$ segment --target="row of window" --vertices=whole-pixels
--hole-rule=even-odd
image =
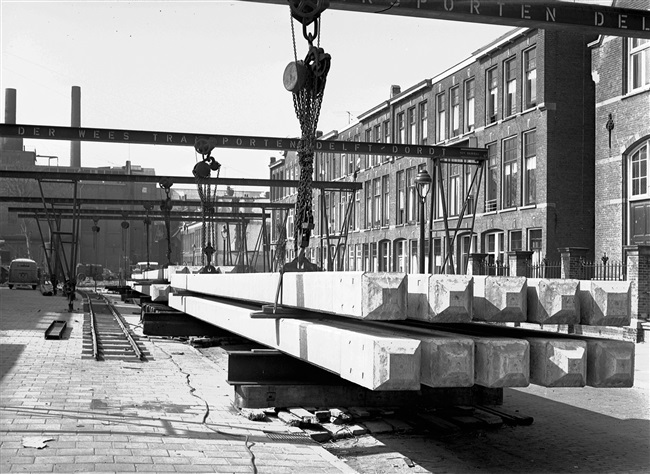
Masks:
[[[398,238],[392,241],[387,239],[376,242],[349,244],[345,253],[339,248],[338,257],[329,270],[344,271],[392,272],[407,273],[419,273],[419,240]],[[537,265],[542,259],[542,229],[535,228],[526,230],[513,230],[506,233],[502,231],[494,231],[483,235],[483,252],[487,254],[487,262],[492,265],[507,265],[506,251],[525,250],[524,247],[533,252],[532,263]],[[467,272],[470,254],[476,251],[477,236],[460,236],[454,259],[445,260],[446,248],[445,239],[441,237],[433,239],[432,259],[433,258],[432,272],[436,274],[445,273],[444,268],[449,269],[450,262],[454,261],[454,273],[463,274]],[[311,249],[313,260],[327,267],[327,248]],[[425,268],[429,268],[430,241],[426,239],[425,244]],[[337,252],[335,246],[331,246],[329,250],[331,256]],[[507,250],[505,240],[506,234],[508,238]],[[527,241],[522,240],[525,234]]]

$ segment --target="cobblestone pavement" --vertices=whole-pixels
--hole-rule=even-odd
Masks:
[[[625,389],[549,389],[532,385],[524,389],[505,389],[504,407],[536,418],[533,425],[462,434],[444,439],[416,434],[388,435],[375,434],[318,445],[279,423],[251,422],[238,415],[231,405],[233,392],[223,368],[188,345],[161,339],[141,341],[152,357],[146,362],[107,361],[101,362],[81,358],[83,312],[67,313],[67,303],[62,297],[45,297],[34,291],[0,289],[0,472],[252,472],[287,473],[349,472],[374,473],[504,472],[531,473],[650,472],[650,421],[648,369],[648,344],[637,344],[635,388]],[[68,330],[64,340],[44,340],[43,333],[53,319],[68,321]],[[133,325],[139,320],[132,307],[125,306],[119,310]],[[23,446],[25,440],[48,440],[44,449]]]
[[[319,473],[354,472],[346,464],[300,433],[293,432],[283,424],[250,422],[231,408],[232,390],[226,383],[226,374],[192,347],[171,340],[141,341],[152,356],[147,362],[110,360],[101,362],[81,358],[83,312],[67,313],[67,301],[58,296],[46,297],[36,291],[0,289],[0,472],[202,472]],[[44,340],[44,332],[53,320],[66,320],[68,327],[66,337],[60,340]],[[41,449],[25,446],[25,441],[43,441],[48,446]],[[140,316],[130,314],[130,322],[137,322]]]

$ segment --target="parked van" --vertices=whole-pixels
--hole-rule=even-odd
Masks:
[[[37,265],[35,261],[27,258],[19,258],[13,260],[10,264],[9,271],[8,286],[11,290],[15,286],[23,285],[24,286],[30,286],[35,290],[40,283],[40,277]]]

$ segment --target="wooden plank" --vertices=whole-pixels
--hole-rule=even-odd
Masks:
[[[210,299],[193,296],[170,295],[169,305],[173,308],[262,344],[276,349],[336,373],[345,379],[372,390],[418,390],[420,386],[420,341],[400,336],[387,337],[366,334],[360,329],[343,328],[331,321],[288,319],[251,319],[249,315],[253,308],[242,304],[228,304]]]
[[[579,287],[580,309],[580,323],[584,325],[599,326],[629,326],[631,322],[630,292],[631,284],[629,281],[579,281]]]
[[[473,281],[471,276],[457,275],[436,275],[408,274],[408,319],[430,322],[470,322],[472,318],[473,306]]]
[[[522,322],[527,320],[527,279],[523,277],[485,276],[474,276],[473,314],[472,319],[476,321],[505,322]]]
[[[283,306],[293,307],[365,320],[389,320],[406,318],[407,291],[405,274],[395,273],[333,272],[287,272],[283,277],[281,292],[281,302]],[[171,276],[171,285],[176,288],[206,295],[230,298],[264,304],[275,303],[280,273],[248,273],[244,274],[175,274]]]

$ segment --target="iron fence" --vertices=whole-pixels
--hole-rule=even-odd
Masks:
[[[609,262],[609,257],[604,256],[600,259],[601,263],[595,262],[597,261],[591,262],[585,260],[581,260],[582,274],[584,280],[607,280],[611,281],[626,280],[626,266],[621,262],[615,261]]]
[[[561,261],[551,261],[545,258],[540,261],[536,263],[528,262],[527,269],[527,278],[561,278]]]

